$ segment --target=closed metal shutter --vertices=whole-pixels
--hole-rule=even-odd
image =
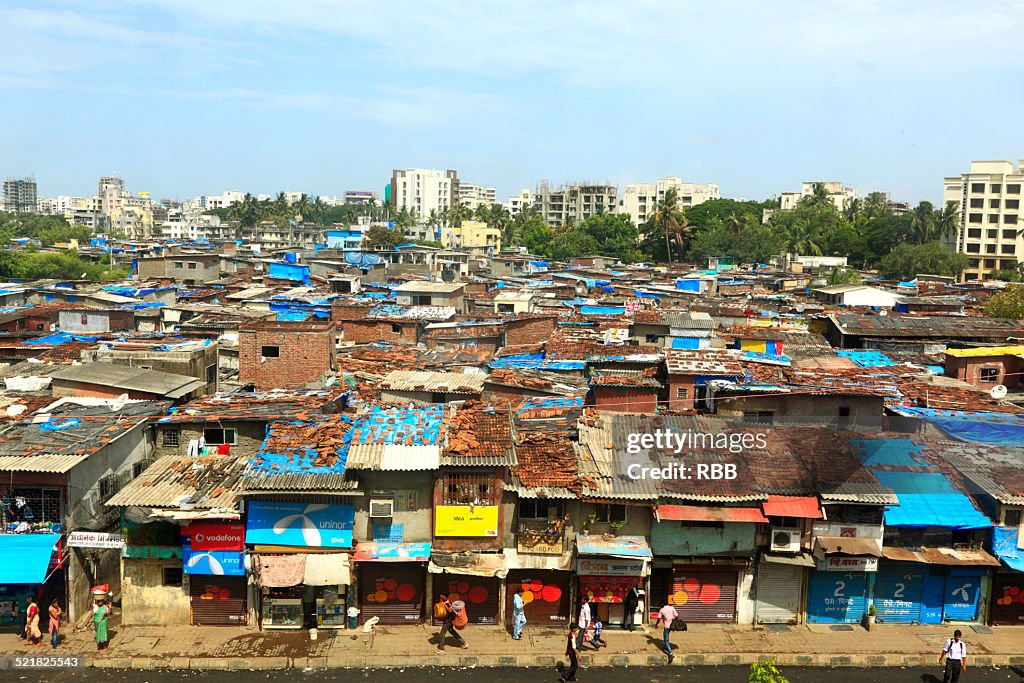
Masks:
[[[247,578],[240,576],[209,576],[193,574],[189,576],[191,612],[191,625],[242,625],[246,623],[247,617],[246,602]]]
[[[993,575],[992,596],[990,611],[991,623],[997,625],[1019,625],[1024,624],[1024,573],[1001,573]]]
[[[467,576],[444,573],[434,575],[433,580],[433,593],[431,605],[435,603],[441,593],[446,593],[451,601],[461,600],[465,602],[469,624],[498,624],[500,581],[495,577]],[[430,609],[431,618],[434,625],[440,625],[440,620],[433,617],[433,609]]]
[[[854,572],[844,573],[812,570],[810,574],[806,610],[806,622],[811,623],[857,623],[862,621],[866,608],[867,572]]]
[[[945,593],[943,601],[943,620],[960,621],[973,621],[977,619],[979,614],[982,578],[988,573],[988,569],[965,569],[955,568],[950,570],[945,582]]]
[[[797,624],[800,609],[803,573],[803,567],[794,565],[768,562],[762,562],[759,566],[757,576],[757,593],[756,616],[757,622],[763,624]]]
[[[555,570],[540,570],[518,569],[509,571],[506,581],[506,624],[513,624],[513,598],[517,587],[524,587],[525,614],[528,624],[536,626],[550,626],[567,627],[569,622],[570,606],[570,587],[573,573]]]
[[[426,570],[424,564],[417,562],[361,562],[359,570],[359,583],[358,588],[360,616],[363,623],[373,617],[379,617],[381,625],[413,624],[422,622],[424,599]]]
[[[901,564],[882,564],[877,574],[873,602],[876,608],[876,618],[881,623],[905,623],[922,620],[922,599],[924,584],[925,565]]]
[[[725,570],[689,569],[675,568],[673,575],[672,592],[668,601],[675,606],[680,617],[684,622],[701,623],[733,623],[736,619],[736,611],[738,572]]]

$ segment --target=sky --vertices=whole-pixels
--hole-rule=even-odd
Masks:
[[[0,176],[36,176],[41,196],[95,194],[98,176],[120,174],[130,190],[178,200],[230,189],[270,194],[282,190],[336,197],[348,188],[382,191],[394,167],[456,168],[462,181],[497,187],[499,200],[539,181],[631,183],[678,175],[688,182],[717,182],[725,197],[762,199],[812,180],[840,180],[864,193],[879,190],[911,202],[941,199],[942,177],[966,171],[971,159],[1024,159],[1024,40],[1024,0],[833,1],[521,0],[351,2],[336,0],[110,0],[105,2],[0,0]]]

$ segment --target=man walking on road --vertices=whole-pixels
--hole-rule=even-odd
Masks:
[[[456,615],[455,610],[448,598],[447,594],[441,594],[433,609],[436,617],[442,619],[442,625],[438,637],[438,643],[436,653],[442,655],[445,651],[445,640],[446,634],[450,633],[456,640],[457,644],[464,649],[468,648],[468,644],[457,631],[454,626]]]
[[[561,676],[560,679],[563,683],[576,680],[576,676],[578,669],[578,654],[579,648],[577,642],[577,635],[580,631],[578,624],[570,624],[565,653],[569,660],[569,666]]]
[[[952,638],[947,641],[939,657],[939,663],[942,664],[945,658],[945,663],[943,683],[957,683],[963,670],[966,670],[966,648],[965,644],[961,639],[962,635],[961,630],[955,630]]]
[[[522,630],[527,622],[525,614],[525,602],[522,596],[524,590],[521,586],[517,588],[513,597],[513,639],[517,640],[521,640]]]
[[[634,618],[639,602],[639,586],[634,584],[626,595],[623,602],[624,608],[623,629],[629,631],[634,631]]]
[[[576,634],[576,647],[577,651],[583,651],[584,636],[586,631],[589,627],[592,620],[591,609],[588,595],[581,596],[581,604],[577,623],[578,627]],[[593,644],[593,649],[598,649],[598,645]]]
[[[658,614],[661,625],[663,629],[663,635],[664,647],[668,657],[668,664],[672,664],[674,657],[671,646],[670,639],[670,635],[673,621],[679,617],[678,613],[675,607],[670,604],[666,604],[660,609]]]

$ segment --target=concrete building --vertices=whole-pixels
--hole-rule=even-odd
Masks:
[[[646,222],[654,212],[659,202],[663,200],[668,190],[675,189],[678,196],[680,208],[688,208],[713,199],[721,199],[719,186],[713,183],[704,185],[692,183],[685,183],[678,177],[664,177],[653,183],[626,184],[620,207],[622,211],[629,214],[636,225],[640,225]]]
[[[9,178],[4,181],[2,210],[13,213],[35,213],[37,209],[37,185],[33,176],[22,179]]]
[[[193,286],[220,279],[220,254],[178,254],[141,258],[137,262],[137,268],[138,276],[142,279],[174,279],[188,285]]]
[[[861,198],[856,191],[840,182],[830,181],[811,181],[802,183],[802,188],[800,192],[785,192],[780,195],[780,210],[790,210],[795,208],[800,200],[813,195],[815,186],[822,185],[827,193],[829,199],[839,211],[846,210],[852,201]]]
[[[958,211],[960,228],[955,240],[956,250],[967,255],[971,261],[960,277],[964,280],[980,280],[993,275],[1002,268],[1013,267],[1024,253],[1024,237],[1019,232],[1021,189],[1024,184],[1024,160],[1020,160],[1016,170],[1011,161],[972,161],[968,172],[944,179],[943,206],[952,201]]]
[[[518,195],[509,196],[505,203],[505,207],[511,216],[515,216],[521,213],[525,209],[534,205],[535,199],[534,193],[528,189],[522,189]]]
[[[463,205],[475,210],[478,206],[484,206],[489,207],[497,202],[496,197],[496,188],[483,186],[470,183],[460,182],[458,186],[458,202]]]
[[[325,375],[338,369],[335,354],[335,326],[333,322],[289,322],[257,321],[244,324],[239,328],[239,381],[244,385],[251,385],[260,391],[276,389],[295,389],[320,380]]]
[[[228,190],[219,195],[214,196],[208,195],[203,195],[197,198],[198,205],[201,211],[206,211],[225,208],[242,201],[245,196],[243,192],[236,190]]]
[[[369,190],[345,190],[343,197],[343,204],[348,205],[365,205],[378,200],[378,196],[376,192]]]
[[[481,248],[495,252],[500,251],[502,233],[500,229],[490,227],[484,222],[472,220],[464,220],[460,226],[443,226],[441,232],[441,242],[443,246],[450,249],[473,248]]]
[[[393,211],[397,213],[403,209],[414,213],[421,222],[420,228],[415,236],[421,239],[434,239],[432,226],[425,225],[426,218],[433,212],[440,212],[455,206],[459,199],[460,183],[456,170],[412,169],[394,169],[392,173],[390,203]]]
[[[538,183],[534,201],[534,205],[548,224],[553,227],[562,227],[569,223],[577,224],[598,213],[609,213],[616,210],[618,203],[617,187],[610,185],[578,184],[563,186],[553,189],[548,181],[543,180]]]

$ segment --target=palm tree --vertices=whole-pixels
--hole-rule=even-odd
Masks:
[[[310,218],[312,203],[307,195],[304,192],[297,201],[291,207],[293,212],[304,222]]]
[[[432,227],[436,227],[440,225],[442,220],[441,216],[441,212],[436,209],[431,209],[428,215],[427,219],[427,223]]]
[[[820,234],[816,227],[809,222],[799,221],[790,225],[785,235],[787,251],[797,255],[822,255],[823,251]]]
[[[447,210],[447,218],[453,227],[460,228],[464,220],[472,219],[473,213],[471,209],[465,205],[459,203]]]
[[[935,237],[935,209],[931,202],[926,201],[922,201],[911,211],[910,230],[917,244],[923,244],[933,240]]]
[[[959,228],[960,224],[959,210],[956,202],[948,201],[942,209],[935,211],[934,220],[938,236],[944,239],[949,239],[955,236]]]
[[[678,191],[674,188],[669,188],[663,198],[659,201],[651,218],[651,223],[663,231],[665,238],[667,257],[668,262],[672,263],[672,253],[671,246],[673,233],[678,237],[682,237],[682,226],[686,219],[684,214],[679,206]]]
[[[236,234],[236,239],[241,239],[244,230],[252,230],[260,220],[262,215],[260,204],[251,193],[246,193],[241,202],[239,202],[231,206],[229,216],[238,223]]]
[[[801,198],[799,202],[812,206],[830,204],[830,197],[823,183],[813,183],[812,193]]]

